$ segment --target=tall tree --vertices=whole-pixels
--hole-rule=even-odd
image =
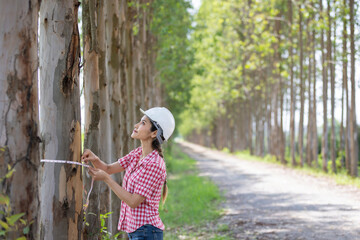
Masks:
[[[323,160],[322,164],[322,168],[326,173],[327,171],[327,162],[328,142],[327,138],[328,140],[327,113],[327,90],[328,86],[327,73],[327,66],[328,62],[325,61],[324,42],[324,29],[322,26],[321,31],[321,62],[322,69],[323,91],[323,123],[322,144],[322,156]],[[324,18],[323,5],[322,0],[319,1],[320,11],[320,19],[323,24],[324,22]]]
[[[39,5],[38,1],[32,0],[25,3],[18,0],[14,1],[0,1],[0,21],[2,25],[0,32],[0,142],[0,173],[1,177],[0,192],[1,198],[4,199],[4,195],[8,197],[12,215],[23,213],[23,217],[29,224],[32,222],[27,238],[32,239],[38,239],[37,228],[39,206],[38,191],[38,176],[39,154],[38,148],[39,144],[38,131],[38,78],[37,74],[38,62],[37,48],[38,28],[38,13]],[[22,235],[22,228],[15,232],[11,232],[6,237],[14,239]],[[0,213],[0,218],[4,220],[4,213]],[[14,171],[11,176],[10,171]]]
[[[290,36],[289,37],[290,44],[289,48],[290,62],[290,67],[289,65],[290,71],[290,142],[291,162],[294,167],[296,165],[295,150],[295,99],[294,78],[294,70],[293,49],[293,40],[292,36],[293,20],[293,13],[292,0],[288,0],[288,18],[290,31],[289,32]]]
[[[111,150],[109,158],[106,162],[111,163],[121,157],[122,141],[121,141],[123,137],[130,137],[128,136],[122,136],[121,125],[123,124],[120,120],[120,115],[122,106],[120,105],[121,97],[121,87],[123,79],[120,78],[120,62],[122,57],[120,54],[120,27],[124,24],[120,18],[120,1],[104,1],[105,19],[105,53],[106,63],[105,67],[106,71],[106,78],[108,83],[109,105],[110,129],[110,138]],[[120,211],[120,207],[121,203],[119,198],[110,190],[110,200],[108,204],[108,210],[105,212],[110,211],[114,213],[108,220],[109,232],[115,230],[118,222],[118,214]],[[119,173],[112,176],[115,181],[121,185],[121,177]]]
[[[342,69],[343,93],[342,102],[344,97],[345,97],[345,108],[343,104],[342,103],[342,108],[345,112],[345,120],[346,122],[344,131],[343,136],[344,141],[345,157],[345,167],[350,174],[350,158],[349,135],[350,124],[349,119],[350,121],[349,110],[349,99],[348,94],[349,96],[348,85],[348,58],[347,41],[348,37],[347,28],[348,18],[347,16],[348,2],[347,0],[343,0],[342,13],[343,13],[342,17],[343,23],[342,49]]]
[[[308,94],[308,114],[307,129],[306,140],[307,138],[306,149],[306,162],[310,167],[312,163],[312,157],[313,157],[312,153],[313,143],[313,133],[312,128],[313,130],[312,124],[313,126],[312,117],[313,119],[312,88],[312,79],[313,75],[312,73],[313,69],[311,68],[313,67],[312,60],[313,62],[312,54],[312,50],[311,45],[314,44],[312,41],[313,40],[311,35],[310,28],[310,18],[308,18],[306,22],[306,34],[307,44],[306,51],[308,63],[307,67],[308,69],[308,76],[307,74],[308,82],[308,86],[307,90]]]
[[[40,114],[42,147],[42,158],[49,159],[62,159],[80,162],[81,147],[80,116],[79,79],[80,42],[78,27],[78,12],[79,2],[75,0],[59,1],[49,0],[41,2],[40,13],[40,93],[41,97],[40,106],[41,110]],[[40,188],[40,239],[81,239],[83,218],[82,209],[82,170],[80,166],[67,164],[42,164],[41,170]]]
[[[331,142],[330,146],[331,154],[332,170],[335,174],[336,173],[336,169],[335,142],[335,118],[334,114],[335,108],[335,70],[334,65],[335,51],[333,55],[332,50],[333,46],[332,41],[332,27],[331,6],[331,1],[327,0],[327,24],[328,22],[327,29],[327,54],[328,58],[327,62],[327,66],[330,73],[331,93]]]
[[[312,123],[313,129],[312,127],[313,139],[313,145],[312,158],[315,163],[315,167],[318,167],[318,137],[317,130],[318,132],[317,125],[317,101],[316,99],[317,95],[316,87],[317,79],[316,56],[316,52],[315,48],[316,42],[316,34],[315,29],[313,29],[312,34],[312,53],[313,73],[313,93],[312,91],[313,97],[312,95],[313,100],[312,101],[313,105],[313,109],[312,113],[313,113],[312,119]]]
[[[104,147],[100,141],[99,123],[100,121],[100,107],[99,68],[99,59],[100,57],[98,43],[99,33],[99,25],[97,21],[99,17],[98,11],[102,11],[103,4],[96,5],[95,1],[86,0],[82,2],[82,24],[83,28],[84,64],[83,74],[84,80],[85,119],[84,148],[92,150],[96,155],[100,156],[100,149]],[[92,193],[89,199],[91,203],[88,207],[86,213],[92,213],[85,216],[86,221],[85,224],[84,238],[98,237],[100,233],[100,191],[100,183],[95,180]],[[84,174],[85,189],[89,190],[91,187],[92,180],[90,176],[86,171]]]
[[[355,91],[356,87],[355,78],[355,17],[354,0],[349,0],[350,18],[350,46],[351,70],[350,74],[351,86],[351,99],[350,118],[349,122],[350,126],[350,150],[351,176],[358,176],[358,151],[357,136],[356,113]]]
[[[304,67],[303,66],[304,56],[303,35],[303,14],[302,3],[300,3],[299,8],[299,44],[300,52],[299,65],[300,77],[299,75],[300,81],[300,116],[299,125],[298,144],[298,148],[300,159],[300,165],[302,166],[304,165],[303,148],[303,137],[304,129],[303,131],[304,123],[304,113],[305,91],[304,80],[303,71]]]

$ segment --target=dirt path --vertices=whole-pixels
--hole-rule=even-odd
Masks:
[[[339,186],[329,180],[305,175],[294,170],[275,165],[236,158],[227,154],[185,142],[179,144],[185,152],[197,161],[201,174],[210,177],[224,193],[226,200],[222,207],[226,210],[224,215],[217,224],[224,224],[228,225],[233,236],[237,239],[299,239],[348,240],[360,239],[360,190],[350,187]]]

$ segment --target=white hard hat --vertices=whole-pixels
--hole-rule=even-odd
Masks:
[[[145,111],[140,108],[140,111],[148,117],[154,124],[158,130],[157,138],[161,144],[163,141],[162,136],[166,141],[169,139],[173,132],[175,128],[175,120],[172,114],[167,108],[163,107],[155,107]]]

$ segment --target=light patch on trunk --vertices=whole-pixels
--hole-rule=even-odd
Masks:
[[[61,166],[61,167],[59,179],[59,200],[61,201],[66,198],[66,178],[65,165]]]

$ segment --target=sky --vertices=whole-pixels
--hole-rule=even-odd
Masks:
[[[192,6],[193,6],[193,10],[189,12],[192,14],[195,14],[198,10],[200,7],[202,1],[200,0],[191,0]]]

